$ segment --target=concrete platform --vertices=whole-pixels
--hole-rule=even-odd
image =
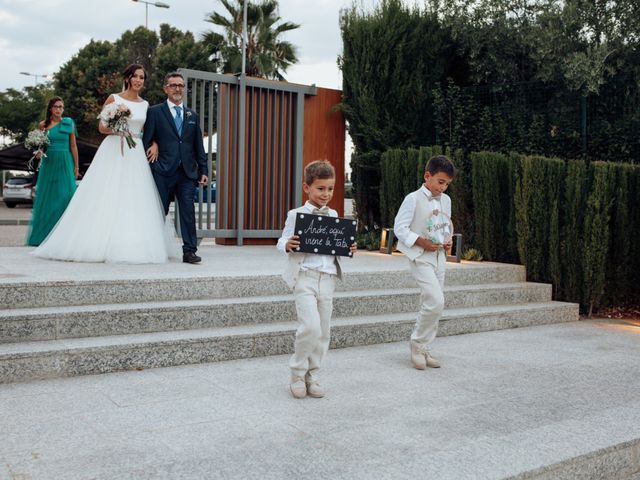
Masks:
[[[433,351],[443,362],[443,369],[418,371],[409,366],[407,342],[330,350],[322,381],[328,395],[322,399],[293,400],[287,391],[287,355],[215,363],[0,385],[0,480],[57,479],[342,479],[640,479],[640,324],[631,322],[585,321],[437,338]]]
[[[196,265],[184,264],[180,261],[173,261],[167,264],[143,265],[64,262],[40,259],[29,255],[34,247],[8,247],[0,248],[0,284],[30,281],[68,281],[91,280],[110,281],[108,280],[190,278],[259,275],[271,274],[280,276],[284,265],[284,256],[276,250],[275,246],[220,246],[205,240],[197,252],[203,259],[203,263]],[[345,259],[343,263],[346,272],[363,272],[408,270],[404,255],[398,254],[389,255],[359,250],[353,259]],[[489,270],[493,264],[489,262],[472,264]],[[449,263],[448,269],[460,269],[464,264]]]

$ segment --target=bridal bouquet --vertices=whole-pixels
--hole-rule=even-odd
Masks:
[[[46,130],[37,129],[29,132],[24,143],[25,148],[31,151],[33,155],[27,164],[28,170],[35,171],[33,163],[39,153],[41,154],[41,158],[47,156],[44,152],[45,147],[49,145],[50,141]]]
[[[124,156],[123,147],[123,140],[126,140],[127,146],[130,148],[136,147],[136,143],[129,128],[128,120],[131,116],[131,110],[125,105],[121,104],[117,104],[114,102],[105,106],[98,117],[109,128],[116,134],[121,137],[121,152]]]

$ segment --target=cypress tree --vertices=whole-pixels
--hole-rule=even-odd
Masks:
[[[599,307],[605,291],[605,280],[606,264],[610,235],[609,225],[612,205],[612,191],[613,169],[611,165],[604,162],[594,162],[591,164],[593,175],[593,179],[587,200],[587,206],[584,221],[584,253],[583,257],[584,279],[583,301],[588,310],[589,317]]]
[[[561,222],[562,226],[560,231],[561,237],[560,249],[562,257],[562,274],[561,297],[567,301],[582,303],[583,269],[582,265],[583,257],[583,244],[584,216],[586,205],[586,201],[588,168],[584,161],[571,160],[566,163],[566,172],[564,176],[564,199],[561,205]]]

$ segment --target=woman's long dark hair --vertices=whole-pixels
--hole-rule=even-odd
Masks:
[[[124,82],[124,90],[128,89],[130,85],[130,81],[132,77],[138,69],[142,69],[144,74],[144,80],[146,81],[147,77],[147,73],[143,66],[137,63],[133,63],[126,67],[122,74]]]
[[[45,116],[44,128],[46,128],[50,125],[51,121],[52,114],[51,111],[52,106],[58,101],[63,101],[62,97],[57,96],[53,96],[48,102],[47,108]]]

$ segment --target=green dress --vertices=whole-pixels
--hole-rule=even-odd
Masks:
[[[77,137],[75,123],[71,118],[65,117],[61,122],[47,131],[50,143],[46,150],[46,156],[41,161],[36,186],[34,203],[32,211],[31,223],[26,244],[32,246],[37,246],[41,244],[56,224],[64,212],[76,189],[73,158],[70,149],[70,136],[73,132]]]

